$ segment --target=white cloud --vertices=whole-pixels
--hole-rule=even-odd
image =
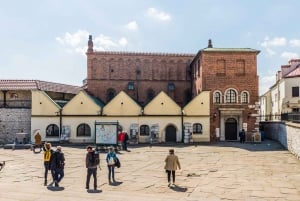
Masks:
[[[271,86],[275,84],[276,80],[276,76],[275,74],[273,75],[268,75],[260,77],[259,84],[259,94],[262,95],[268,91]]]
[[[162,11],[160,11],[155,8],[149,8],[147,11],[147,15],[153,18],[163,21],[170,21],[171,19],[171,15],[168,14]]]
[[[119,45],[124,47],[125,46],[129,43],[128,42],[126,38],[124,37],[122,37],[118,42]]]
[[[299,58],[298,54],[293,52],[286,52],[286,51],[282,53],[281,56],[282,57],[288,60],[292,59]]]
[[[138,29],[138,25],[136,21],[132,21],[128,23],[125,27],[130,30],[133,30],[134,31]]]
[[[74,52],[85,54],[87,47],[87,42],[89,33],[87,31],[83,30],[79,30],[73,34],[69,33],[70,32],[65,33],[63,37],[56,37],[56,41],[57,41],[66,48],[67,52],[73,53]]]
[[[300,40],[298,39],[291,39],[289,42],[289,44],[293,47],[300,47]]]
[[[272,56],[276,54],[276,52],[269,48],[266,48],[266,50],[269,56]]]
[[[65,49],[66,52],[71,53],[79,53],[83,55],[85,55],[87,48],[88,39],[89,33],[86,31],[79,30],[73,34],[66,32],[63,37],[56,37],[56,41],[62,45]],[[112,39],[111,37],[107,36],[101,34],[93,39],[94,49],[99,51],[111,50],[117,48],[124,47],[128,45],[128,42],[126,38],[122,37],[121,39],[117,40]]]
[[[287,42],[286,38],[282,37],[274,37],[273,39],[269,39],[269,37],[266,37],[262,43],[261,42],[261,46],[265,47],[268,48],[266,47],[277,46],[284,46],[288,43]]]

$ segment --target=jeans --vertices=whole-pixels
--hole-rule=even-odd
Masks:
[[[55,170],[55,181],[58,183],[61,181],[64,176],[64,169],[60,168],[59,168]]]
[[[115,166],[113,165],[109,166],[111,165],[108,165],[108,171],[109,171],[108,175],[108,179],[110,182],[112,177],[113,182],[115,180],[114,177],[114,170]]]
[[[94,188],[97,188],[97,168],[87,168],[87,172],[86,187],[88,190],[89,186],[91,175],[93,175],[94,183]]]

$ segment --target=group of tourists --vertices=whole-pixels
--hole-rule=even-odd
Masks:
[[[48,171],[50,171],[52,176],[53,182],[48,185],[52,186],[54,184],[55,187],[59,187],[59,183],[60,183],[64,176],[65,157],[63,152],[61,146],[57,146],[55,151],[51,148],[51,143],[47,142],[49,143],[45,143],[44,150],[44,166],[45,170],[44,175],[44,185],[47,186],[47,181]],[[86,184],[86,189],[90,191],[90,180],[93,175],[93,189],[97,191],[97,172],[98,166],[100,169],[100,161],[99,152],[90,145],[86,147],[86,151],[87,149],[85,164],[87,169]],[[178,157],[174,153],[174,149],[170,149],[169,154],[165,159],[165,166],[164,168],[167,174],[168,186],[171,187],[171,175],[172,177],[172,182],[175,186],[175,172],[177,168],[181,169],[180,163]],[[114,147],[109,147],[106,156],[106,161],[108,169],[108,182],[110,185],[116,183],[115,176],[115,167],[120,168],[120,161],[115,151]]]
[[[55,187],[59,187],[59,183],[62,179],[64,177],[64,173],[65,159],[64,154],[62,151],[62,150],[61,146],[57,146],[55,151],[52,149],[51,144],[52,143],[45,143],[44,148],[44,170],[45,168],[44,177],[44,183],[45,187],[47,185],[47,181],[48,171],[50,171],[52,176],[53,182],[49,185],[55,185]]]

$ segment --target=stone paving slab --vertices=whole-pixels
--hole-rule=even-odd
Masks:
[[[71,200],[75,201],[104,200],[117,201],[121,200],[132,201],[138,200],[153,201],[184,200],[188,201],[201,200],[300,200],[300,161],[275,141],[266,140],[259,144],[241,144],[237,142],[222,142],[211,144],[200,144],[188,145],[184,144],[146,146],[129,146],[130,152],[121,151],[118,155],[121,161],[121,168],[115,170],[117,185],[109,185],[107,179],[107,168],[104,162],[106,153],[100,153],[101,169],[98,173],[98,191],[87,191],[85,188],[86,169],[84,164],[86,151],[84,147],[63,146],[66,160],[65,177],[58,188],[43,185],[43,153],[36,154],[27,149],[23,150],[0,149],[0,161],[6,161],[6,165],[0,173],[0,201],[36,201],[40,200],[47,201]],[[170,148],[174,148],[179,158],[183,169],[176,172],[176,186],[168,187],[164,166],[164,160]]]

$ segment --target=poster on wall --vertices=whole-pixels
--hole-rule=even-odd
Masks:
[[[150,131],[150,143],[158,143],[159,131],[159,125],[157,124],[153,124],[152,126],[151,124]]]
[[[69,141],[70,135],[70,126],[62,126],[62,132],[60,138],[61,141]]]
[[[131,124],[130,127],[130,138],[129,143],[134,144],[138,144],[138,135],[139,125],[137,124]]]
[[[118,122],[95,122],[95,132],[96,136],[95,138],[96,144],[103,145],[117,145],[117,134]]]

